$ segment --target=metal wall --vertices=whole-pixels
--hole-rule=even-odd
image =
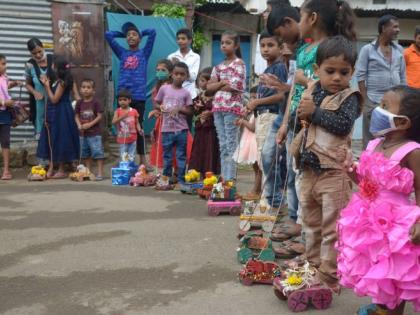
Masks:
[[[52,27],[51,4],[46,0],[0,0],[0,53],[5,54],[7,58],[8,68],[8,76],[12,79],[24,80],[24,66],[26,61],[30,58],[30,54],[27,50],[26,45],[27,40],[33,37],[38,37],[44,44],[47,48],[47,52],[52,52],[48,47],[52,48],[53,37],[52,32]],[[31,123],[12,129],[12,141],[19,141],[30,140],[34,138],[34,133]],[[18,88],[14,88],[11,92],[12,97],[17,98],[18,94]],[[24,88],[23,101],[28,103],[29,97]]]

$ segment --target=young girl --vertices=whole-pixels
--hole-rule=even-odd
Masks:
[[[241,164],[253,165],[254,175],[254,186],[252,190],[243,196],[243,200],[255,200],[260,199],[262,187],[262,172],[259,167],[258,162],[258,155],[257,142],[255,132],[255,118],[253,112],[250,116],[249,120],[244,118],[240,118],[235,121],[235,124],[241,128],[242,128],[242,133],[241,137],[240,142],[234,153],[233,158],[236,163]],[[257,98],[257,87],[253,87],[250,91],[250,100]]]
[[[344,163],[352,178],[359,186],[359,192],[354,194],[350,202],[342,212],[338,225],[340,239],[337,244],[338,252],[338,267],[342,285],[351,288],[360,296],[370,296],[377,305],[370,305],[359,310],[358,315],[379,314],[403,314],[405,301],[412,301],[416,311],[420,311],[420,146],[420,115],[419,107],[420,99],[419,90],[403,86],[398,86],[385,93],[381,105],[373,111],[370,130],[372,134],[379,138],[370,142],[366,150],[361,154],[359,165],[349,163],[349,159]],[[409,197],[414,190],[415,202]]]
[[[41,81],[45,88],[48,98],[45,123],[42,129],[37,150],[37,157],[41,159],[48,159],[50,162],[47,174],[47,178],[59,179],[68,177],[64,171],[64,166],[65,162],[71,162],[79,159],[80,150],[78,129],[74,117],[74,112],[71,104],[70,95],[72,90],[78,99],[77,88],[72,77],[69,64],[66,59],[60,56],[54,56],[53,67],[57,80],[50,85],[50,79],[45,76],[41,76]],[[54,175],[54,164],[58,162],[58,170]]]
[[[220,174],[220,158],[219,145],[212,112],[212,106],[213,97],[206,95],[207,84],[210,79],[212,68],[205,68],[199,73],[198,80],[199,94],[194,103],[194,107],[196,116],[194,140],[189,165],[189,169],[194,169],[203,174],[209,171],[213,172],[215,174]]]
[[[236,33],[231,31],[227,31],[222,35],[221,42],[221,50],[226,56],[225,60],[214,68],[207,89],[209,93],[215,93],[213,104],[213,115],[220,147],[221,171],[222,177],[226,180],[236,180],[236,165],[233,159],[233,154],[238,144],[239,127],[233,123],[239,118],[243,105],[243,94],[246,84],[246,68],[244,63],[241,58],[240,43],[240,36]]]
[[[299,191],[299,199],[302,209],[302,218],[306,241],[306,249],[305,254],[308,261],[318,269],[318,279],[337,293],[339,290],[337,271],[336,251],[334,245],[337,237],[336,232],[336,222],[341,209],[347,204],[351,191],[351,186],[348,178],[341,166],[342,162],[337,159],[337,148],[341,146],[350,148],[353,126],[361,111],[361,97],[359,92],[353,90],[349,87],[357,56],[354,44],[340,35],[326,40],[319,45],[316,62],[315,72],[319,80],[310,84],[304,94],[297,110],[299,121],[305,121],[308,127],[302,129],[292,142],[290,149],[301,172],[301,177]]]

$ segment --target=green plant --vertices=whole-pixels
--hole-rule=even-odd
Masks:
[[[159,3],[152,5],[153,16],[160,17],[161,17],[184,18],[186,14],[186,8],[182,6],[173,4],[157,4]]]
[[[209,43],[209,39],[205,36],[203,32],[199,30],[194,30],[193,37],[193,50],[197,52],[199,52],[205,44]]]

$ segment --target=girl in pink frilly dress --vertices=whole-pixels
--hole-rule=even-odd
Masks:
[[[404,86],[398,86],[385,93],[381,105],[373,111],[370,132],[378,139],[372,140],[361,156],[358,164],[351,163],[351,154],[342,152],[344,164],[353,180],[359,185],[359,192],[355,193],[347,207],[342,210],[338,225],[339,239],[337,243],[338,255],[338,269],[342,285],[352,289],[358,296],[370,296],[374,304],[361,307],[357,315],[380,314],[404,314],[405,301],[412,302],[416,311],[420,311],[420,143],[420,91]],[[414,191],[415,201],[412,195]]]

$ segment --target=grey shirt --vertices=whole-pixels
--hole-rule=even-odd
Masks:
[[[379,48],[379,44],[376,40],[366,45],[361,49],[356,66],[356,77],[358,82],[365,81],[368,99],[374,103],[379,104],[385,92],[393,86],[401,84],[406,85],[406,67],[403,54],[403,49],[401,46],[394,43],[391,44],[392,50],[392,62],[390,63],[384,56]]]

